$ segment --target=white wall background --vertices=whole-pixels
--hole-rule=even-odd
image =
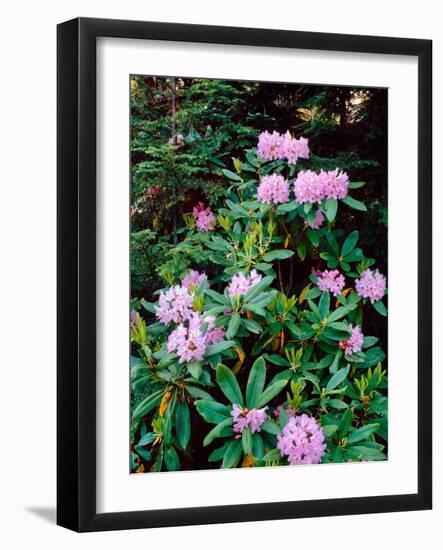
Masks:
[[[434,151],[435,281],[440,271],[442,223],[437,214],[443,203],[441,183],[443,175],[438,153],[443,149],[443,107],[438,100],[443,94],[443,34],[439,4],[434,0],[391,2],[372,0],[362,3],[345,0],[299,3],[293,0],[282,0],[272,3],[231,0],[216,2],[195,0],[148,3],[132,0],[66,0],[62,2],[18,0],[2,7],[0,111],[0,249],[1,253],[0,338],[0,545],[9,549],[43,546],[47,548],[94,548],[99,544],[111,549],[124,546],[204,548],[265,548],[275,546],[353,546],[363,550],[371,548],[413,548],[430,542],[435,549],[442,537],[440,527],[443,520],[443,489],[439,466],[443,459],[441,440],[443,408],[439,402],[443,379],[439,367],[441,356],[440,337],[442,326],[438,313],[443,308],[442,293],[437,284],[434,293],[434,365],[435,461],[434,476],[435,498],[433,511],[336,518],[330,518],[78,535],[55,526],[55,245],[55,65],[56,57],[55,24],[77,16],[101,17],[290,29],[300,30],[429,38],[434,39]]]

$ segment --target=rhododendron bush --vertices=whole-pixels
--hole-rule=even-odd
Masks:
[[[346,168],[318,169],[312,159],[316,153],[307,137],[285,131],[264,131],[256,134],[256,147],[247,148],[223,170],[224,192],[216,208],[201,200],[190,206],[176,234],[175,254],[201,249],[207,252],[208,266],[192,265],[177,277],[170,273],[167,286],[138,301],[131,313],[132,362],[131,367],[132,390],[142,394],[132,408],[131,433],[131,471],[151,471],[212,468],[256,467],[382,460],[387,459],[387,382],[384,344],[371,332],[375,321],[386,324],[387,280],[381,268],[360,245],[363,227],[343,227],[342,219],[353,220],[352,212],[368,214],[363,198],[364,182],[352,180]]]

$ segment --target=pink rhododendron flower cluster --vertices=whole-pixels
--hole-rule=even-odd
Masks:
[[[267,406],[260,409],[243,409],[235,403],[232,408],[231,414],[234,420],[233,427],[234,432],[238,433],[242,433],[245,428],[249,426],[252,433],[259,432],[261,431],[261,426],[267,418],[266,410]]]
[[[180,363],[196,361],[202,359],[209,344],[217,343],[223,339],[224,335],[224,330],[214,326],[215,317],[211,316],[204,318],[203,315],[194,312],[190,317],[186,327],[183,322],[170,334],[167,343],[167,350],[170,354],[176,350]],[[202,327],[205,323],[208,325],[205,333]]]
[[[204,203],[200,202],[193,208],[193,215],[197,228],[201,231],[206,232],[214,230],[216,221],[216,218],[212,210],[208,207],[205,208]]]
[[[216,327],[215,324],[216,317],[212,315],[208,315],[210,316],[204,317],[204,322],[207,323],[207,328],[205,334],[205,341],[206,345],[213,344],[220,342],[224,339],[225,331],[222,327]]]
[[[320,228],[324,222],[324,218],[325,220],[323,213],[319,210],[317,210],[315,219],[313,223],[310,223],[308,222],[309,227],[316,230]]]
[[[156,309],[156,316],[162,323],[167,324],[171,322],[180,323],[190,318],[192,313],[193,301],[193,296],[188,290],[188,289],[178,285],[175,285],[166,291],[162,292],[159,299],[159,305]]]
[[[339,171],[337,167],[335,170],[326,172],[322,170],[319,174],[310,170],[298,172],[294,185],[294,189],[296,201],[300,203],[319,203],[325,199],[341,199],[345,198],[348,192],[348,187],[349,179],[346,173]]]
[[[290,417],[281,434],[277,436],[277,446],[282,456],[286,456],[290,465],[307,464],[319,464],[326,450],[325,437],[322,429],[315,419],[303,413],[302,415]]]
[[[284,157],[286,157],[288,164],[295,164],[299,158],[304,159],[308,159],[310,154],[308,143],[308,139],[301,137],[298,139],[292,138],[292,137],[288,130],[284,137],[283,148]]]
[[[318,288],[322,291],[327,291],[331,292],[334,296],[338,296],[342,291],[345,285],[345,279],[343,275],[337,270],[325,270],[322,272],[316,273],[317,279],[317,284]]]
[[[321,171],[318,176],[320,182],[323,187],[325,198],[330,199],[342,199],[346,197],[348,193],[348,188],[349,180],[348,176],[345,172],[341,172],[337,167],[335,170],[329,171]]]
[[[181,286],[193,292],[195,292],[205,278],[207,274],[199,272],[195,270],[190,270],[190,272],[181,279]]]
[[[243,273],[238,273],[233,276],[230,283],[228,287],[228,294],[230,298],[245,295],[249,290],[251,288],[261,280],[262,276],[254,269],[253,269],[250,274],[245,276]]]
[[[262,158],[266,160],[275,160],[283,158],[283,136],[279,133],[275,131],[271,133],[267,131],[260,133],[257,148],[257,155]]]
[[[289,199],[289,186],[287,180],[282,175],[276,174],[263,176],[257,189],[257,197],[259,201],[269,204],[286,203]]]
[[[309,158],[310,153],[307,139],[302,137],[298,139],[292,137],[289,131],[283,135],[275,131],[271,133],[265,131],[260,134],[257,147],[257,152],[258,156],[266,160],[274,160],[286,158],[289,165],[290,164],[295,164],[299,158],[305,159]]]
[[[362,273],[361,278],[356,281],[355,286],[357,292],[359,296],[367,298],[373,303],[383,298],[386,288],[386,278],[376,269],[373,273],[369,268]]]
[[[360,327],[358,326],[353,327],[350,323],[349,325],[351,331],[351,335],[348,340],[343,340],[339,342],[339,348],[345,351],[345,355],[350,355],[357,352],[361,351],[363,343],[364,337]]]
[[[298,203],[320,203],[325,198],[323,186],[319,180],[318,174],[310,170],[298,172],[294,185],[295,198]]]

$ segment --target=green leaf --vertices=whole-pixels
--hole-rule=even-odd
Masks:
[[[150,433],[147,433],[141,437],[136,446],[137,448],[145,446],[153,442],[155,438],[154,434],[152,432],[148,432]]]
[[[354,305],[352,306],[341,306],[339,307],[331,313],[328,317],[328,323],[336,321],[344,317],[357,306]]]
[[[277,449],[273,449],[264,455],[263,460],[267,463],[271,463],[279,461],[282,457],[280,451]]]
[[[374,423],[372,424],[368,424],[361,427],[354,431],[349,435],[347,439],[348,443],[354,443],[369,439],[369,437],[375,433],[380,426],[380,424]]]
[[[198,387],[193,386],[189,385],[186,385],[186,390],[194,399],[198,399],[213,400],[213,398],[210,394]]]
[[[227,449],[231,442],[230,441],[226,441],[222,446],[212,451],[208,457],[208,461],[211,462],[215,462],[223,459]]]
[[[229,368],[224,365],[217,365],[216,374],[216,380],[224,394],[228,399],[231,403],[236,404],[243,406],[243,399],[241,391],[239,385],[235,376]]]
[[[249,408],[255,408],[255,403],[262,392],[264,387],[266,375],[266,366],[265,361],[263,357],[259,357],[254,363],[250,371],[247,383],[246,390],[246,406]]]
[[[297,253],[301,261],[304,261],[307,251],[306,241],[304,239],[303,242],[302,240],[296,248],[297,252]]]
[[[279,205],[276,210],[278,214],[281,214],[288,213],[298,208],[298,203],[294,201],[290,202],[289,202],[282,204]]]
[[[378,342],[378,338],[373,336],[365,336],[363,342],[362,348],[365,349],[370,347],[374,345]]]
[[[181,402],[177,403],[176,410],[176,427],[177,439],[179,444],[182,449],[185,449],[189,442],[190,438],[191,428],[190,417],[190,413],[188,405],[185,399]]]
[[[378,450],[367,447],[360,445],[354,445],[347,448],[347,452],[351,451],[359,456],[362,460],[373,461],[382,460],[386,460],[387,458],[385,454]]]
[[[326,387],[326,393],[330,392],[339,386],[346,378],[348,374],[350,369],[349,365],[337,371],[331,378],[328,383]]]
[[[243,430],[242,435],[242,442],[243,452],[247,455],[251,453],[252,449],[252,435],[249,427],[247,427]]]
[[[189,373],[194,379],[198,380],[202,372],[202,366],[201,362],[197,361],[186,364],[187,365],[187,369]]]
[[[165,450],[164,454],[164,458],[166,466],[168,471],[175,471],[180,470],[180,460],[177,453],[173,447],[167,447]]]
[[[335,199],[328,199],[324,201],[323,207],[326,217],[329,222],[331,222],[335,219],[337,211],[338,203],[339,202]]]
[[[261,395],[257,401],[255,407],[260,408],[266,405],[270,401],[279,393],[280,393],[287,384],[287,380],[280,380],[276,382],[269,385],[266,389]]]
[[[243,326],[250,332],[254,333],[255,334],[260,334],[263,330],[259,323],[251,319],[244,318],[242,321]]]
[[[277,250],[274,250],[270,252],[267,253],[262,257],[263,261],[268,262],[275,260],[283,260],[288,258],[294,255],[294,251],[289,250],[285,249],[281,249]]]
[[[387,310],[384,304],[380,299],[372,304],[375,310],[381,315],[386,317],[387,315]]]
[[[237,333],[240,326],[241,318],[239,313],[238,312],[234,312],[231,316],[229,323],[228,328],[226,332],[226,337],[229,339],[233,338]]]
[[[249,289],[244,298],[244,301],[247,302],[251,301],[253,298],[257,296],[271,284],[274,278],[274,277],[270,276],[266,276],[258,283]]]
[[[207,346],[205,354],[206,357],[212,356],[222,352],[232,347],[235,343],[234,341],[230,340],[225,340],[215,344],[211,344]]]
[[[274,354],[264,354],[264,358],[275,365],[287,367],[291,365],[290,364],[288,360],[278,355]]]
[[[231,441],[226,450],[221,467],[225,469],[226,468],[231,468],[236,466],[242,454],[242,441],[238,440]]]
[[[139,418],[145,415],[151,411],[155,407],[159,404],[162,398],[163,394],[163,389],[150,395],[140,402],[138,406],[134,410],[132,415],[134,419]]]
[[[306,234],[309,239],[314,247],[317,248],[319,245],[320,239],[320,235],[318,231],[319,230],[314,230],[310,228],[308,228],[306,232]]]
[[[346,403],[339,399],[329,399],[328,401],[328,405],[333,408],[341,410],[341,409],[345,409],[349,406]]]
[[[138,454],[146,460],[148,461],[151,460],[152,456],[151,452],[147,449],[141,448],[136,448]]]
[[[343,438],[348,434],[350,426],[351,426],[353,418],[353,410],[350,406],[343,414],[340,420],[340,422],[338,426],[338,434],[339,440]]]
[[[341,201],[351,208],[360,211],[365,211],[366,213],[367,209],[366,206],[361,202],[355,199],[348,195]]]
[[[348,189],[355,189],[363,187],[365,184],[365,182],[349,182],[348,187]]]
[[[264,453],[265,455],[265,450],[263,440],[260,434],[259,433],[255,433],[252,437],[252,453],[254,457],[260,460],[263,459]]]
[[[230,170],[224,169],[222,171],[225,176],[230,179],[234,181],[241,181],[241,177]]]
[[[281,433],[281,430],[279,426],[274,422],[270,420],[265,420],[261,426],[261,429],[268,433],[269,433],[273,435],[277,435]]]
[[[343,354],[344,353],[340,350],[338,350],[335,355],[333,360],[329,368],[330,372],[333,374],[335,374],[337,372],[340,360]]]
[[[205,289],[205,294],[212,298],[214,301],[222,305],[230,306],[230,303],[228,299],[223,295],[211,289]]]
[[[255,304],[249,303],[248,303],[244,306],[246,310],[251,311],[256,314],[261,316],[264,317],[266,316],[266,311],[261,307]]]
[[[203,441],[203,446],[208,446],[211,442],[217,438],[225,435],[229,435],[229,433],[232,433],[232,429],[233,417],[227,418],[222,422],[216,425],[206,436]]]
[[[152,314],[155,314],[156,312],[156,304],[143,300],[142,303],[143,306],[145,310]]]
[[[333,424],[330,425],[322,426],[323,434],[324,432],[325,437],[329,437],[333,435],[337,430],[337,426]]]
[[[341,255],[342,257],[346,257],[355,247],[358,241],[359,237],[359,232],[355,230],[355,231],[351,232],[346,239],[343,244],[341,251]]]
[[[386,356],[384,351],[378,346],[367,349],[369,350],[365,351],[365,356],[364,363],[365,367],[372,367],[377,365],[378,363],[383,362]]]
[[[318,307],[320,312],[321,318],[321,319],[325,319],[329,312],[330,302],[330,295],[328,291],[324,291],[326,292],[323,292],[319,301],[319,303]]]
[[[211,423],[217,424],[225,420],[230,417],[231,408],[215,401],[199,400],[194,402],[199,413],[204,419],[206,422]]]

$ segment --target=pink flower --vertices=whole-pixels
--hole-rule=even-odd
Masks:
[[[299,172],[294,185],[294,189],[297,202],[302,203],[313,203],[320,202],[324,199],[342,199],[347,197],[349,180],[348,175],[337,168],[335,170],[326,172],[322,170],[318,174],[309,170]]]
[[[298,172],[296,180],[294,184],[294,189],[296,201],[299,203],[320,203],[325,197],[323,185],[319,180],[318,174],[310,170]]]
[[[277,447],[283,457],[286,455],[289,465],[308,464],[318,464],[325,453],[326,449],[324,442],[325,437],[322,428],[313,417],[309,417],[306,413],[301,415],[290,417],[281,434],[277,436]]]
[[[250,274],[251,275],[246,276],[242,273],[238,273],[233,276],[230,283],[228,287],[228,294],[230,298],[245,295],[249,290],[251,288],[260,281],[262,277],[257,272],[254,268]]]
[[[274,131],[270,133],[266,131],[260,134],[257,147],[257,155],[266,160],[274,160],[286,158],[289,165],[290,164],[295,164],[299,158],[305,159],[309,158],[310,153],[307,139],[302,137],[298,139],[292,137],[289,131],[284,135]]]
[[[131,310],[130,319],[132,324],[135,325],[137,324],[137,311],[134,309]]]
[[[288,164],[295,164],[299,158],[304,159],[308,159],[310,154],[308,143],[308,139],[301,137],[298,139],[292,138],[292,137],[289,131],[284,135],[282,148],[283,156],[287,158]]]
[[[161,322],[168,325],[170,322],[181,323],[186,320],[189,319],[192,313],[193,301],[193,297],[186,288],[184,288],[178,285],[176,285],[166,291],[161,293],[159,300],[159,305],[156,309],[156,315]]]
[[[345,279],[343,275],[337,270],[329,271],[331,270],[323,270],[325,271],[316,274],[317,278],[317,286],[322,292],[327,291],[332,292],[333,296],[338,296],[342,291],[345,285]]]
[[[187,322],[187,326],[183,323],[177,326],[177,328],[169,335],[167,343],[167,350],[170,354],[176,350],[180,363],[190,362],[200,360],[204,357],[206,349],[209,344],[216,343],[222,340],[224,336],[224,330],[214,326],[215,317],[211,316],[204,318],[200,313],[192,313]],[[207,324],[206,332],[202,329],[205,323]]]
[[[339,348],[345,351],[345,355],[350,355],[357,352],[361,351],[363,343],[364,337],[359,326],[353,327],[350,323],[349,326],[351,329],[351,335],[348,340],[343,340],[339,342]]]
[[[276,174],[263,176],[257,189],[257,196],[259,201],[269,204],[286,203],[289,199],[289,188],[287,180],[283,176]]]
[[[326,172],[322,170],[318,176],[320,185],[323,187],[324,198],[329,199],[342,199],[346,197],[348,193],[348,189],[349,179],[347,174],[336,168],[335,170]]]
[[[370,299],[371,303],[382,299],[385,293],[386,287],[386,278],[376,269],[373,273],[369,268],[362,273],[361,278],[356,281],[355,286],[357,292],[359,296]]]
[[[272,134],[267,131],[260,133],[257,148],[257,155],[262,158],[266,160],[275,160],[283,158],[284,154],[283,147],[284,142],[284,138],[276,131],[272,132]]]
[[[205,273],[201,273],[195,270],[191,270],[188,274],[181,279],[181,285],[188,290],[193,293],[195,292],[207,275]]]
[[[206,232],[214,230],[216,221],[216,217],[212,211],[209,207],[205,208],[203,203],[199,202],[193,209],[193,215],[197,228],[201,231]]]
[[[267,418],[266,410],[267,406],[260,409],[243,409],[235,403],[232,408],[231,414],[234,420],[233,427],[234,432],[241,434],[246,427],[250,426],[252,433],[259,432],[261,431],[261,426]]]
[[[311,228],[316,230],[320,228],[324,222],[324,218],[323,213],[319,210],[317,210],[315,219],[313,223],[306,222],[308,223],[308,224]]]
[[[215,326],[216,317],[211,315],[204,318],[204,320],[207,324],[207,329],[205,333],[205,341],[206,345],[218,343],[224,339],[225,331],[223,328]]]

